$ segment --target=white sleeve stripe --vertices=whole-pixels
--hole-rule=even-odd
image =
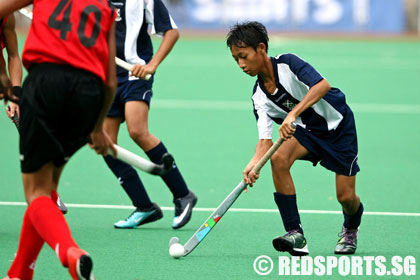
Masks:
[[[281,84],[287,91],[291,95],[295,98],[300,101],[304,98],[310,88],[298,78],[290,69],[289,65],[285,64],[278,64],[277,71],[278,69],[278,77]],[[343,118],[342,114],[333,107],[333,106],[323,99],[321,99],[315,104],[311,106],[318,115],[325,119],[328,126],[328,130],[332,130],[337,128]],[[291,81],[297,81],[292,83]]]
[[[259,137],[259,139],[272,139],[272,135],[273,123],[272,119],[268,116],[267,112],[267,108],[265,104],[267,100],[267,98],[263,92],[261,90],[257,89],[252,98],[253,99],[254,107],[255,111],[258,116],[257,125]]]
[[[170,18],[171,25],[173,29],[178,29],[178,28],[173,19],[172,16],[169,16]]]
[[[144,3],[141,1],[126,1],[125,13],[126,29],[126,34],[124,46],[124,55],[127,62],[131,64],[140,64],[144,65],[145,61],[138,56],[137,51],[137,40],[141,27],[143,23],[143,19]]]

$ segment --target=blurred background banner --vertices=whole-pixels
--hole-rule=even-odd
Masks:
[[[225,31],[238,22],[249,20],[255,20],[263,22],[271,31],[306,33],[325,33],[349,35],[355,33],[378,34],[400,34],[407,33],[420,35],[420,0],[162,0],[167,6],[177,25],[183,30],[190,30],[198,34],[202,31]],[[27,28],[31,22],[17,13],[17,28]]]
[[[171,12],[178,25],[183,28],[194,29],[225,29],[237,22],[248,20],[257,20],[265,24],[268,28],[283,31],[316,32],[383,32],[400,33],[406,31],[407,19],[406,3],[410,0],[166,0],[170,7]]]

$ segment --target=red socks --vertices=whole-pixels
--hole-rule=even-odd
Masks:
[[[73,247],[78,247],[71,235],[70,230],[63,215],[57,207],[56,203],[46,196],[41,196],[32,201],[28,207],[25,215],[21,233],[19,246],[17,255],[9,271],[9,277],[16,277],[22,280],[31,279],[34,267],[28,270],[28,264],[31,265],[35,260],[42,247],[44,241],[48,243],[51,248],[55,251],[61,262],[64,267],[68,267],[67,252],[68,248]]]
[[[67,267],[67,249],[70,247],[78,247],[71,235],[70,230],[63,215],[57,207],[57,205],[49,198],[45,196],[41,196],[34,200],[32,202],[28,208],[28,212],[34,227],[45,242],[47,242],[51,248],[55,251],[63,266]]]
[[[30,219],[27,210],[23,219],[23,223],[21,231],[18,250],[16,254],[15,258],[8,272],[8,276],[11,278],[18,278],[22,280],[28,280],[32,279],[33,274],[35,266],[35,262],[39,253],[42,248],[44,241],[39,235],[33,226]]]

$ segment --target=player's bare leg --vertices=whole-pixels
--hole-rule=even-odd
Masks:
[[[130,101],[125,104],[125,116],[130,137],[137,143],[154,163],[160,164],[164,153],[168,152],[162,142],[155,136],[149,132],[148,125],[148,119],[149,107],[147,103],[142,101]],[[172,169],[167,175],[161,177],[174,196],[175,212],[172,228],[177,229],[182,227],[190,220],[193,208],[197,202],[197,198],[193,192],[189,190],[175,162]]]
[[[38,171],[43,175],[39,176],[35,175],[35,173],[27,173],[22,175],[24,185],[29,189],[25,189],[25,194],[28,204],[35,198],[44,195],[50,197],[57,205],[60,210],[63,214],[66,214],[68,210],[66,206],[62,202],[58,195],[57,191],[59,179],[64,166],[57,168],[53,166],[47,170],[45,165]]]
[[[121,117],[106,117],[104,121],[103,127],[106,132],[109,136],[113,142],[113,143],[117,144],[119,130],[122,119]]]
[[[296,190],[290,173],[290,169],[295,160],[308,154],[308,150],[304,147],[293,137],[292,138],[284,142],[277,151],[271,158],[272,171],[273,181],[276,189],[276,193],[274,193],[274,199],[279,209],[285,229],[288,232],[284,235],[273,239],[273,245],[275,249],[282,252],[285,251],[295,256],[301,256],[306,255],[309,253],[306,240],[303,234],[303,230],[301,226],[296,200]]]
[[[288,195],[295,195],[296,193],[295,187],[290,173],[290,169],[295,160],[300,158],[308,154],[308,150],[299,143],[293,136],[292,138],[284,142],[282,145],[271,158],[272,173],[273,179],[274,184],[277,192]]]
[[[32,256],[34,262],[42,247],[43,241],[47,242],[56,253],[61,262],[64,267],[68,267],[73,279],[80,279],[80,275],[91,275],[92,266],[92,262],[88,254],[77,246],[72,237],[70,231],[62,213],[57,208],[55,203],[51,200],[50,195],[54,185],[54,180],[58,183],[63,167],[56,167],[50,162],[45,164],[35,172],[22,174],[25,196],[29,206],[26,211],[22,228],[20,242],[17,257],[12,265],[9,275],[13,277],[15,273],[22,273],[14,267],[19,267],[19,264],[28,262],[28,256]]]
[[[24,188],[25,198],[29,206],[33,200],[41,196],[46,196],[51,198],[51,191],[53,188],[53,184],[52,182],[54,166],[51,162],[44,165],[39,169],[35,172],[31,173],[22,173],[22,177]]]
[[[356,176],[349,176],[338,174],[336,174],[336,191],[337,199],[341,205],[345,214],[352,215],[356,213],[360,205],[360,199],[358,195],[356,195],[355,188]]]
[[[363,213],[363,205],[361,204],[359,196],[356,193],[355,188],[356,176],[348,176],[340,174],[336,174],[336,191],[337,199],[343,208],[343,212],[345,220],[342,230],[340,234],[340,238],[335,248],[335,254],[354,254],[357,248],[358,227],[359,227],[361,221],[361,217]]]
[[[125,110],[125,115],[128,129],[130,137],[146,152],[154,148],[160,143],[159,139],[149,132],[148,127],[148,119],[149,107],[146,102],[140,101],[131,101],[126,103]]]
[[[163,217],[162,211],[156,204],[151,202],[140,178],[135,170],[131,166],[113,158],[113,157],[109,155],[104,158],[108,166],[112,171],[136,208],[126,219],[120,220],[114,224],[114,228],[121,228],[125,229],[130,228],[135,228],[143,224],[155,221]],[[117,143],[118,135],[122,118],[120,117],[107,117],[104,122],[104,128],[114,143]]]
[[[61,174],[64,167],[63,165],[62,167],[58,168],[54,168],[53,173],[53,178],[52,185],[51,196],[52,200],[56,203],[60,211],[64,214],[65,214],[69,211],[68,210],[66,206],[62,201],[57,191],[58,189],[58,185]]]

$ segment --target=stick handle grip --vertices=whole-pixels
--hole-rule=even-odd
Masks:
[[[262,168],[271,157],[281,145],[284,141],[283,139],[279,138],[277,140],[263,156],[257,163],[253,168],[252,171],[253,171],[258,174]],[[295,128],[296,128],[296,124],[294,123],[292,123],[292,127]]]
[[[115,57],[116,64],[122,68],[128,71],[130,71],[133,66],[134,65],[132,65],[125,61],[117,57]],[[151,76],[151,74],[147,74],[144,79],[146,80],[150,80]]]

